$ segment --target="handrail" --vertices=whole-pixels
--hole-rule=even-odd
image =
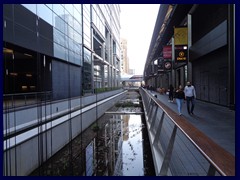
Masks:
[[[46,91],[42,92],[36,92],[22,93],[17,93],[7,94],[3,94],[3,97],[19,96],[30,95],[40,94],[51,93],[51,91]]]
[[[28,105],[36,104],[38,101],[39,100],[51,100],[51,97],[52,91],[46,91],[42,92],[36,92],[22,93],[4,94],[3,95],[3,109],[9,109],[17,107],[20,107]]]
[[[149,92],[144,89],[140,89],[141,96],[144,96],[143,92],[148,97],[143,97],[144,106],[145,106],[145,113],[147,113],[147,117],[146,120],[151,121],[151,115],[153,110],[148,110],[152,108],[151,107],[147,107],[146,104],[149,102],[148,106],[152,106],[157,105],[156,109],[160,108],[163,112],[172,122],[177,129],[181,130],[181,131],[184,135],[196,148],[204,157],[210,164],[210,166],[208,170],[208,175],[212,175],[215,174],[215,169],[220,175],[225,176],[234,176],[235,174],[235,157],[217,144],[198,129],[191,124],[184,118],[176,113],[171,109],[164,104],[158,99],[152,96]],[[153,118],[152,123],[154,120]],[[150,104],[151,101],[152,104]]]

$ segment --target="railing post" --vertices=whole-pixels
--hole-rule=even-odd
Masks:
[[[169,142],[164,158],[163,163],[161,167],[159,175],[162,176],[166,176],[168,171],[169,165],[171,159],[173,147],[174,143],[177,130],[177,126],[175,125],[174,124],[174,128],[170,139]]]
[[[151,122],[151,117],[154,106],[152,103],[152,100],[149,105],[149,107],[147,111],[148,121]],[[148,111],[149,111],[149,112],[148,113]]]
[[[12,96],[12,108],[13,106],[13,94]]]
[[[207,176],[215,176],[215,174],[216,170],[212,164],[210,164],[208,171]]]
[[[37,100],[38,97],[36,92],[35,94],[35,100],[37,104],[38,102],[38,98]]]
[[[26,93],[24,96],[25,102],[25,106],[27,104],[26,99],[26,95],[27,97]]]
[[[156,107],[155,111],[152,118],[151,119],[150,131],[152,131],[153,128],[157,118],[156,119],[157,115],[158,107],[155,103],[153,106],[153,108]],[[149,121],[150,123],[150,118]]]
[[[147,104],[146,103],[147,107],[146,112],[148,112],[150,108],[151,102],[152,104],[152,99],[150,97]]]
[[[165,113],[163,110],[161,118],[159,122],[159,124],[157,128],[157,133],[156,131],[155,137],[153,143],[154,146],[156,142],[158,142],[160,135],[162,127],[165,114]]]

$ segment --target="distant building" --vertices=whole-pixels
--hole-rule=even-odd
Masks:
[[[121,39],[121,73],[124,74],[129,74],[129,60],[127,50],[128,50],[127,41],[126,39],[122,38]]]
[[[129,74],[131,75],[135,75],[135,69],[129,69]]]

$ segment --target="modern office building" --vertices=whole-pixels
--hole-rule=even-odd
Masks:
[[[3,82],[3,142],[4,146],[3,165],[3,175],[8,176],[29,175],[32,171],[40,166],[73,139],[90,126],[120,99],[125,95],[120,86],[120,6],[116,4],[3,4]]]
[[[180,84],[185,85],[187,81],[191,81],[196,89],[197,99],[235,109],[235,4],[161,4],[155,26],[146,61],[144,79],[147,85],[150,85],[156,88],[162,87],[167,89],[171,83],[177,88]]]
[[[61,99],[71,97],[81,96],[86,94],[93,93],[95,88],[111,87],[119,87],[120,69],[120,23],[119,19],[120,13],[120,9],[119,5],[109,4],[3,4],[3,66],[4,88],[4,95],[38,92],[39,93],[47,92],[51,93],[53,99]]]

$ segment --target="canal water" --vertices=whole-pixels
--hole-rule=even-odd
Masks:
[[[131,106],[133,107],[115,107],[100,118],[90,127],[82,133],[66,146],[29,175],[34,176],[42,175],[53,176],[155,176],[155,175],[151,152],[144,116],[141,112],[142,111],[141,107]],[[136,104],[136,99],[131,101]]]
[[[127,128],[125,132],[123,141],[121,149],[122,151],[122,169],[118,170],[122,173],[123,176],[136,176],[136,175],[140,176],[144,176],[145,172],[144,162],[143,157],[143,142],[144,140],[142,134],[142,129],[144,126],[144,124],[142,124],[141,119],[138,115],[131,115],[127,117],[126,116],[122,118],[126,118],[128,122],[124,122],[127,123]]]

